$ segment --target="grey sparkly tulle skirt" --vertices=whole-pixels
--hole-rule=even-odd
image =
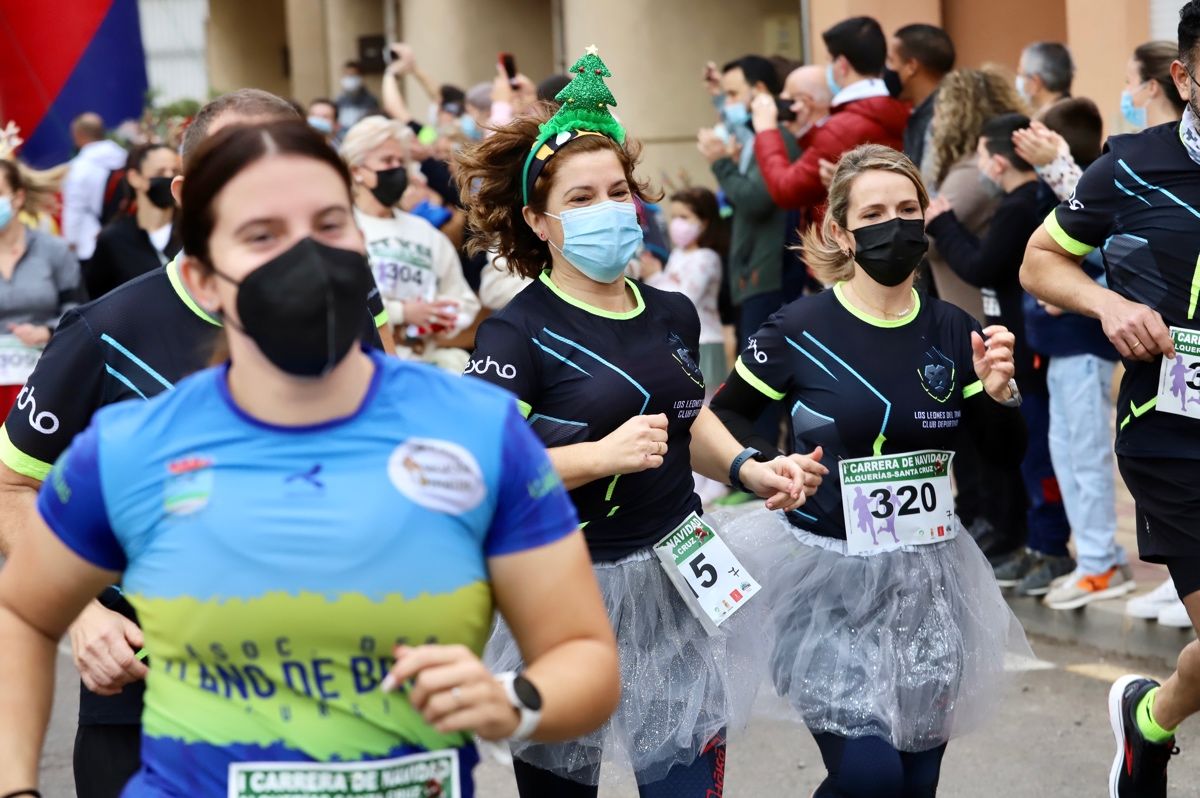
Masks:
[[[903,752],[928,750],[976,728],[993,712],[1005,688],[1005,655],[1033,657],[1023,631],[998,590],[992,570],[972,538],[964,532],[948,542],[910,547],[871,556],[846,556],[844,542],[816,536],[791,527],[781,513],[759,510],[725,521],[725,536],[753,549],[742,561],[763,582],[770,618],[766,628],[770,637],[769,675],[779,695],[787,699],[809,729],[854,738],[878,735]]]
[[[631,769],[643,785],[661,780],[673,766],[691,764],[712,739],[744,728],[763,676],[767,652],[756,638],[767,618],[765,602],[756,596],[721,626],[720,635],[710,636],[688,609],[653,553],[648,548],[617,562],[594,564],[594,570],[616,635],[620,662],[622,694],[617,711],[603,727],[582,738],[561,744],[511,743],[513,756],[531,765],[583,784],[598,784],[602,764]],[[495,673],[520,668],[521,656],[506,625],[499,620],[487,647],[484,660]]]

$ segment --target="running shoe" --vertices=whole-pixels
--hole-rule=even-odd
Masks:
[[[1183,602],[1176,598],[1176,600],[1162,609],[1159,614],[1157,620],[1160,625],[1176,628],[1190,629],[1193,625],[1192,621]]]
[[[993,566],[996,580],[999,587],[1004,588],[1015,587],[1026,577],[1036,564],[1036,555],[1025,547],[995,562]]]
[[[1051,587],[1044,600],[1045,604],[1053,610],[1069,610],[1079,608],[1094,601],[1114,598],[1125,595],[1135,589],[1135,583],[1125,575],[1119,566],[1115,565],[1103,574],[1083,574],[1075,571],[1065,580],[1060,580]]]
[[[1126,615],[1131,617],[1149,620],[1156,620],[1163,609],[1180,602],[1172,579],[1169,578],[1148,593],[1130,600],[1126,606]]]
[[[1167,798],[1167,767],[1170,757],[1178,752],[1173,738],[1161,744],[1151,743],[1143,737],[1137,725],[1135,714],[1139,701],[1153,688],[1159,686],[1156,681],[1135,675],[1127,675],[1117,680],[1109,691],[1109,718],[1118,745],[1110,776],[1110,798]]]
[[[1037,560],[1035,565],[1016,587],[1016,594],[1023,596],[1037,597],[1046,595],[1051,589],[1052,584],[1057,579],[1073,572],[1076,564],[1070,556],[1051,556],[1036,554]]]

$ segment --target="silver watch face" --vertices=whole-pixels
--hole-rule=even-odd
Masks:
[[[528,679],[518,674],[513,680],[513,689],[521,705],[530,711],[536,712],[540,712],[542,708],[542,699],[536,687]]]

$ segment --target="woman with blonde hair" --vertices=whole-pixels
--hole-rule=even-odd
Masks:
[[[931,157],[924,178],[932,186],[934,195],[946,198],[958,217],[973,235],[982,235],[999,201],[999,194],[991,190],[982,180],[975,163],[978,141],[984,121],[995,116],[1012,112],[1027,112],[1027,108],[1006,75],[998,69],[986,66],[982,69],[959,69],[947,75],[941,85],[931,126]],[[933,247],[928,254],[932,278],[940,298],[965,310],[981,321],[984,316],[980,291],[957,276]]]
[[[828,211],[821,225],[803,236],[805,261],[831,289],[786,305],[756,333],[711,406],[742,443],[772,454],[771,442],[755,439],[752,422],[772,400],[785,402],[793,451],[823,450],[825,462],[838,464],[802,508],[789,512],[756,511],[730,524],[731,537],[759,542],[751,569],[761,571],[770,610],[771,672],[777,691],[791,702],[816,740],[829,773],[815,796],[913,798],[934,796],[947,741],[975,727],[993,708],[1007,653],[1029,652],[1021,630],[994,582],[987,561],[956,519],[949,466],[965,432],[985,451],[1009,452],[997,442],[1022,434],[1020,414],[1003,407],[1021,401],[1012,378],[1014,335],[1000,325],[982,329],[965,311],[913,290],[914,273],[927,248],[923,218],[929,199],[915,166],[899,151],[867,144],[842,157],[830,187]]]
[[[369,259],[395,333],[398,355],[420,359],[459,373],[467,365],[467,355],[462,350],[438,347],[439,340],[453,337],[472,324],[480,306],[464,276],[457,252],[450,240],[427,221],[397,207],[408,186],[412,132],[404,123],[373,115],[352,126],[344,138],[339,152],[350,168],[354,183],[355,220],[366,238]]]

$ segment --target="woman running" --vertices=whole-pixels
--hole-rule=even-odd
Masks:
[[[544,112],[521,117],[460,156],[459,175],[478,249],[498,252],[512,270],[534,281],[480,328],[468,372],[513,391],[532,428],[543,441],[580,514],[608,612],[617,635],[622,671],[622,702],[609,727],[565,745],[515,746],[517,783],[522,796],[595,796],[602,757],[629,761],[645,796],[721,796],[724,770],[724,729],[736,727],[762,677],[754,670],[756,626],[734,613],[725,632],[710,635],[699,617],[738,605],[749,582],[735,562],[719,566],[706,560],[719,546],[679,563],[701,575],[692,592],[670,579],[653,551],[661,540],[708,540],[712,529],[700,521],[701,504],[693,489],[692,469],[768,498],[768,506],[789,509],[800,504],[825,471],[815,459],[778,457],[768,465],[738,443],[704,405],[705,381],[698,362],[701,321],[687,296],[640,285],[623,276],[643,240],[633,198],[645,199],[646,187],[633,175],[639,149],[604,108],[606,67],[593,52],[576,62],[573,82],[557,96],[563,108],[550,120]],[[489,645],[488,661],[503,669],[518,665],[521,656],[502,626]],[[717,585],[726,585],[721,596],[709,595]],[[752,596],[745,612],[756,612]]]
[[[916,168],[904,155],[885,147],[867,144],[843,156],[831,185],[825,222],[804,235],[805,260],[832,289],[788,304],[757,331],[711,406],[743,442],[771,452],[767,442],[754,442],[752,422],[772,400],[785,402],[794,452],[822,448],[833,473],[803,508],[789,514],[757,512],[734,521],[730,534],[763,540],[756,556],[773,616],[774,647],[770,669],[777,689],[798,710],[821,750],[829,775],[815,794],[820,798],[914,798],[934,795],[946,742],[969,729],[988,710],[988,699],[1002,681],[1005,651],[1028,652],[1021,629],[999,593],[987,562],[970,536],[960,532],[953,505],[949,466],[963,431],[978,436],[983,451],[1010,451],[996,442],[1024,435],[1020,414],[999,405],[1020,402],[1012,376],[1014,335],[1000,326],[982,329],[963,310],[913,291],[913,272],[927,249],[922,217],[929,200]]]
[[[105,407],[59,461],[38,499],[47,528],[29,529],[0,576],[0,763],[0,794],[36,795],[38,758],[50,708],[56,641],[86,603],[118,577],[141,620],[148,664],[141,766],[125,795],[216,798],[232,795],[472,795],[473,733],[491,741],[515,737],[554,741],[586,733],[604,721],[618,700],[616,653],[573,509],[548,460],[507,394],[361,348],[362,300],[372,279],[354,219],[348,170],[318,134],[299,121],[227,128],[201,146],[189,166],[182,202],[183,278],[195,301],[226,320],[231,363],[201,372],[152,400]],[[496,605],[512,630],[529,667],[521,674],[492,675],[479,660]]]

